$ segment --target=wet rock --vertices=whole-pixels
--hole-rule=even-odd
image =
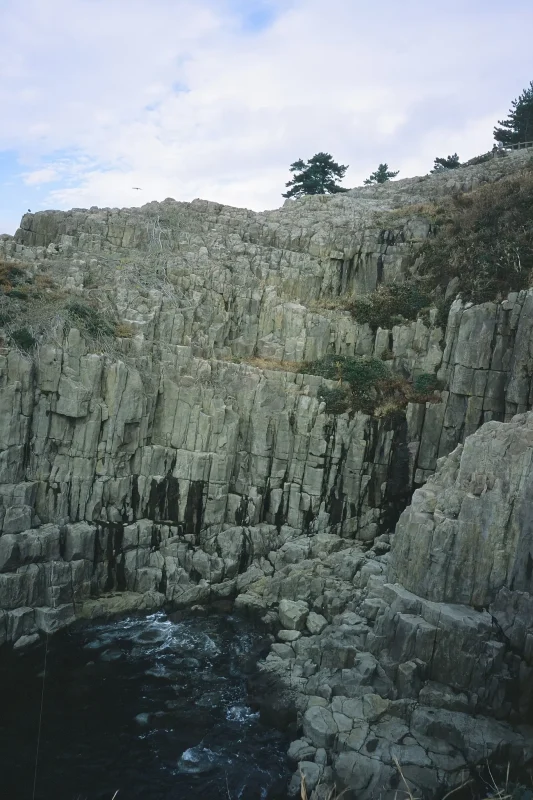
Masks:
[[[301,761],[298,765],[298,770],[291,780],[289,787],[289,796],[300,797],[300,788],[303,780],[306,791],[309,793],[316,787],[321,777],[322,771],[322,767],[314,762],[306,761]]]
[[[30,635],[23,635],[18,638],[15,642],[13,648],[17,650],[27,649],[36,644],[40,643],[40,638],[39,634],[32,634]]]
[[[177,765],[180,772],[191,774],[206,774],[214,770],[215,766],[213,753],[207,749],[199,748],[191,748],[184,752],[180,758]]]
[[[296,762],[308,760],[314,757],[317,751],[316,748],[304,739],[299,739],[292,742],[287,753],[289,759]]]
[[[262,721],[266,724],[284,731],[293,726],[296,720],[296,714],[295,699],[293,693],[287,690],[286,686],[279,680],[278,676],[267,671],[261,671],[249,678],[247,683],[248,693],[248,699],[251,707],[258,710]]]

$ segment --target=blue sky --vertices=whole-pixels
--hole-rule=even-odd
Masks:
[[[511,103],[533,79],[533,57],[529,40],[533,26],[533,4],[529,1],[451,0],[428,4],[423,0],[257,0],[45,0],[25,0],[23,15],[18,0],[0,0],[0,27],[4,37],[0,53],[0,232],[13,233],[26,209],[138,205],[167,197],[189,201],[197,197],[258,210],[280,207],[291,162],[326,150],[340,163],[349,165],[343,185],[360,186],[381,161],[404,177],[428,173],[435,157],[458,152],[462,161],[491,148],[494,123],[506,116]]]

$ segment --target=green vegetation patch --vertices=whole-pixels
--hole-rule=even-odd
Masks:
[[[30,331],[26,328],[20,328],[11,332],[10,337],[14,344],[22,350],[28,352],[34,348],[36,341]]]
[[[435,374],[430,373],[422,373],[415,378],[413,382],[413,388],[414,392],[422,395],[426,395],[440,389],[441,387]]]
[[[329,406],[339,408],[347,404],[354,410],[362,410],[371,413],[377,398],[376,386],[379,381],[388,377],[390,373],[385,363],[378,359],[368,359],[350,356],[328,355],[321,359],[303,365],[300,371],[339,381],[339,389],[344,387],[345,394],[344,399],[340,392],[333,394],[324,386],[322,390],[322,395]],[[330,413],[343,413],[337,410]]]
[[[314,362],[307,362],[299,371],[339,381],[336,387],[320,386],[318,393],[319,399],[324,400],[326,413],[331,414],[360,411],[380,417],[403,414],[408,403],[440,402],[439,385],[435,375],[425,373],[418,376],[414,382],[393,374],[382,360],[345,356],[329,355]]]
[[[389,374],[386,365],[379,359],[337,355],[328,355],[316,361],[306,363],[299,371],[324,377],[333,380],[337,380],[348,383],[352,388],[357,387],[362,389],[372,385],[375,381],[385,377]]]
[[[95,338],[102,337],[114,337],[115,333],[115,326],[109,321],[93,307],[79,302],[72,302],[67,307],[67,313],[72,322],[79,325],[91,336]]]
[[[368,323],[373,330],[380,328],[390,329],[396,324],[406,321],[415,320],[420,312],[431,305],[431,300],[429,295],[421,286],[419,282],[412,280],[404,283],[387,286],[382,285],[373,293],[354,299],[347,307],[356,321],[361,324]]]
[[[352,395],[349,388],[341,386],[330,389],[324,384],[320,388],[317,394],[318,398],[325,402],[325,412],[328,414],[341,414],[349,411],[352,407]]]

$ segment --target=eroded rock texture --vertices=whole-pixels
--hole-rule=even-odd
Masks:
[[[45,286],[48,277],[73,300],[96,302],[100,312],[122,322],[115,342],[85,335],[75,321],[63,329],[59,296],[44,288],[41,333],[32,357],[5,343],[0,349],[0,641],[23,645],[81,615],[237,597],[236,604],[281,629],[264,668],[279,672],[295,695],[304,737],[290,751],[320,798],[320,780],[350,786],[361,800],[394,791],[398,784],[397,757],[414,789],[429,794],[460,783],[465,769],[506,746],[519,761],[531,756],[530,718],[533,646],[531,591],[533,554],[530,515],[532,435],[533,290],[511,295],[502,302],[471,306],[455,300],[445,330],[437,325],[437,314],[375,331],[335,307],[335,299],[402,280],[413,267],[413,254],[433,231],[419,206],[453,192],[474,188],[523,166],[523,153],[454,172],[287,203],[280,210],[258,213],[203,201],[151,203],[141,209],[90,209],[25,215],[15,237],[0,237],[0,252],[7,262],[16,261]],[[404,416],[328,415],[318,393],[323,380],[295,367],[328,354],[386,357],[391,373],[409,378],[435,372],[444,384],[439,403],[410,403]],[[380,220],[393,209],[396,215],[386,228]],[[403,510],[391,550],[390,536]]]
[[[509,423],[489,422],[439,463],[436,474],[414,493],[411,505],[401,515],[388,553],[388,537],[382,537],[364,554],[360,545],[340,540],[315,545],[318,558],[311,558],[305,538],[299,540],[303,555],[270,577],[251,584],[237,602],[270,609],[283,597],[284,606],[292,601],[302,634],[288,641],[281,629],[263,668],[281,675],[293,691],[304,737],[291,745],[290,756],[295,762],[313,762],[324,783],[350,787],[358,798],[393,797],[401,781],[396,758],[412,791],[428,798],[473,778],[484,762],[511,764],[513,770],[533,759],[533,596],[531,592],[533,541],[528,523],[532,480],[533,422],[532,412],[515,416]],[[327,624],[315,629],[315,616],[323,617]],[[307,603],[307,620],[301,613],[301,601]],[[279,624],[287,625],[285,607]]]

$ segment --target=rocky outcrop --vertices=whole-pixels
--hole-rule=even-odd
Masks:
[[[507,418],[530,407],[532,291],[513,295],[500,304],[453,305],[446,331],[435,325],[435,316],[375,331],[355,323],[347,312],[322,307],[333,297],[401,279],[415,250],[431,231],[417,205],[522,167],[519,153],[447,176],[436,175],[324,197],[309,197],[261,215],[208,202],[150,204],[141,209],[52,212],[25,215],[15,238],[2,237],[0,248],[8,263],[20,263],[43,289],[43,305],[35,308],[38,347],[33,358],[12,347],[0,350],[0,524],[6,555],[0,566],[1,585],[20,585],[20,590],[0,589],[0,609],[43,608],[62,619],[95,596],[113,591],[144,594],[150,604],[205,594],[206,586],[231,594],[238,576],[255,557],[249,534],[238,534],[226,554],[227,531],[288,528],[308,534],[327,533],[368,542],[391,529],[414,489],[432,474],[438,462],[486,420]],[[445,387],[439,403],[410,404],[404,419],[326,414],[317,394],[322,378],[283,369],[284,363],[316,358],[328,353],[380,357],[386,350],[391,373],[410,376],[437,372]],[[102,314],[113,313],[130,332],[110,342],[92,338],[61,316],[61,304],[96,299]],[[84,549],[71,555],[69,530],[84,523]],[[380,228],[380,213],[399,208],[394,230]],[[264,358],[260,367],[237,360],[252,356]]]
[[[8,267],[16,263],[39,289],[29,318],[23,292],[16,307],[38,340],[31,355],[18,348],[0,296],[0,520],[0,641],[22,646],[80,616],[232,598],[241,610],[258,615],[278,633],[264,669],[280,675],[294,695],[303,735],[290,749],[318,799],[328,781],[350,786],[362,800],[397,790],[397,758],[412,789],[431,795],[440,787],[454,788],[471,765],[506,749],[519,762],[531,757],[531,735],[523,725],[530,719],[533,646],[531,586],[533,556],[528,512],[532,434],[533,290],[512,294],[503,301],[475,306],[455,300],[445,329],[438,325],[436,308],[414,321],[375,330],[339,308],[338,298],[403,280],[433,227],[422,207],[448,194],[468,190],[524,167],[523,153],[459,170],[326,197],[309,197],[262,214],[203,201],[151,203],[141,209],[78,209],[25,215],[15,237],[0,237],[0,253]],[[309,373],[303,364],[328,354],[384,358],[393,375],[411,379],[426,373],[437,375],[443,386],[437,402],[409,404],[404,415],[327,414],[319,388],[337,386]],[[118,321],[114,337],[100,334]]]
[[[440,463],[435,476],[419,489],[400,518],[389,553],[386,536],[364,554],[358,544],[330,541],[336,553],[282,567],[281,571],[248,587],[239,604],[270,609],[283,597],[281,604],[323,616],[327,624],[319,631],[299,617],[299,636],[286,639],[282,629],[262,668],[280,675],[293,690],[303,737],[292,744],[288,755],[304,769],[309,761],[316,765],[310,781],[350,788],[358,798],[394,797],[401,780],[415,795],[429,797],[474,779],[485,762],[511,764],[513,770],[533,760],[533,624],[530,562],[533,558],[533,539],[527,520],[533,451],[533,413],[515,416],[509,423],[489,422]],[[312,797],[323,797],[318,787]],[[297,794],[297,776],[292,785]]]
[[[533,594],[533,540],[531,518],[531,493],[533,486],[533,422],[531,414],[516,415],[507,425],[491,421],[485,425],[447,458],[436,475],[414,494],[411,504],[399,520],[393,550],[393,578],[407,589],[426,599],[438,602],[459,602],[478,608],[489,608],[504,587],[517,592]]]

